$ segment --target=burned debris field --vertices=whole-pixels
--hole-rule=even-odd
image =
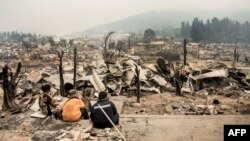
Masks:
[[[0,4],[0,115],[0,141],[154,141],[177,141],[181,140],[194,141],[206,140],[211,141],[227,141],[225,137],[230,137],[225,126],[249,126],[250,120],[250,38],[249,7],[250,3],[246,0],[240,0],[236,4],[234,0],[204,1],[191,0],[185,4],[180,0],[172,1],[154,0],[142,1],[122,1],[108,0],[104,2],[74,0],[74,2],[53,0],[35,1],[28,0],[22,2],[2,0]]]
[[[5,87],[2,87],[0,96],[1,100],[1,135],[4,139],[11,135],[14,139],[19,138],[24,139],[41,140],[45,136],[47,140],[70,138],[78,136],[83,140],[111,139],[118,140],[123,138],[114,130],[109,131],[97,129],[97,136],[93,136],[89,132],[91,125],[88,120],[84,120],[74,123],[65,122],[60,120],[53,120],[40,113],[38,101],[41,92],[40,88],[42,84],[48,83],[52,86],[51,93],[56,102],[61,103],[64,98],[61,94],[60,87],[61,89],[60,69],[63,69],[63,77],[64,83],[70,83],[75,84],[77,93],[85,100],[86,104],[96,100],[98,92],[106,89],[109,93],[109,97],[115,104],[120,114],[124,133],[127,132],[127,138],[133,140],[137,140],[139,136],[143,136],[145,129],[136,134],[129,128],[133,122],[142,126],[141,120],[151,121],[150,119],[166,118],[173,116],[179,116],[185,118],[187,116],[196,116],[198,117],[206,115],[210,118],[218,116],[223,119],[223,116],[239,116],[248,120],[249,111],[250,107],[249,66],[245,59],[234,60],[235,51],[242,56],[248,56],[249,51],[247,45],[235,44],[208,44],[204,45],[193,43],[172,42],[171,40],[167,40],[158,45],[153,45],[148,49],[141,45],[134,45],[120,52],[112,48],[110,43],[102,49],[80,45],[76,45],[68,48],[62,47],[60,44],[53,46],[49,43],[41,45],[31,50],[26,54],[27,50],[21,45],[14,44],[14,48],[19,49],[25,55],[7,56],[2,58],[10,63],[2,65],[3,71],[1,72],[2,78],[1,82],[3,86],[6,80],[10,86],[14,82],[15,91],[7,91],[5,94]],[[187,64],[183,66],[183,49],[185,45],[187,52],[186,58]],[[10,78],[4,79],[4,75],[6,67]],[[6,97],[6,95],[14,94],[14,97]],[[13,48],[11,44],[5,48]],[[59,67],[61,62],[62,68]],[[114,37],[116,33],[112,33]]]
[[[182,115],[213,115],[222,114],[228,115],[249,114],[249,100],[248,95],[249,89],[248,80],[249,68],[247,64],[238,62],[236,63],[225,58],[230,58],[234,53],[234,48],[227,47],[228,50],[220,50],[221,45],[212,47],[200,48],[199,51],[205,53],[198,58],[197,50],[195,55],[188,55],[187,57],[189,61],[188,65],[182,69],[182,74],[186,76],[186,81],[182,82],[181,96],[176,95],[176,88],[171,85],[172,82],[165,78],[164,82],[164,75],[171,75],[171,73],[167,74],[162,73],[164,68],[168,67],[170,73],[170,63],[162,57],[157,59],[158,49],[163,55],[165,51],[168,56],[176,56],[176,53],[171,53],[171,45],[167,45],[166,47],[162,47],[150,51],[152,54],[148,55],[144,54],[143,56],[144,60],[143,61],[147,66],[153,75],[146,80],[152,85],[150,90],[155,92],[144,91],[142,101],[140,104],[133,102],[133,95],[124,103],[123,112],[127,114],[144,114],[148,115],[152,114],[161,115],[171,115],[175,114]],[[190,54],[194,48],[198,49],[198,46],[192,45],[191,44],[187,47]],[[211,48],[220,54],[213,57],[209,54]],[[167,65],[160,69],[161,61],[162,61]],[[147,57],[151,59],[148,63]],[[162,94],[158,95],[155,95],[157,92]],[[238,64],[238,67],[232,67],[237,64]],[[243,52],[248,52],[246,47],[246,51],[240,51]],[[155,57],[151,55],[155,53]],[[154,60],[154,64],[150,63]],[[180,48],[180,55],[182,50]],[[203,58],[210,58],[209,60]],[[179,55],[182,59],[183,56]]]

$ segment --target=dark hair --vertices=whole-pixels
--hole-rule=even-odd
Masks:
[[[65,91],[68,92],[72,89],[74,88],[73,84],[69,83],[65,83],[64,86]]]
[[[44,92],[49,92],[51,88],[52,87],[48,84],[44,84],[41,86],[41,90]]]
[[[103,91],[99,93],[99,97],[97,98],[102,99],[108,98],[107,97],[107,92],[105,91]]]

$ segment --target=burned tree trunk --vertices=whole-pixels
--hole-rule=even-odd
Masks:
[[[2,83],[4,94],[3,104],[2,106],[3,110],[7,110],[12,111],[18,109],[18,108],[14,100],[15,98],[17,85],[20,79],[16,82],[16,80],[20,72],[21,68],[21,63],[18,63],[18,65],[15,74],[9,72],[9,67],[7,65],[4,67],[3,68],[2,74],[3,80],[3,85]]]
[[[239,61],[239,57],[238,50],[237,46],[238,42],[237,40],[235,44],[234,55],[234,61],[237,62]]]
[[[240,55],[239,55],[237,47],[235,47],[234,54],[234,60],[235,62],[239,62],[239,59]]]
[[[77,73],[76,75],[77,63],[77,50],[75,46],[74,51],[74,70],[73,83],[75,89],[76,87],[76,77]]]
[[[187,51],[186,47],[187,41],[185,37],[184,42],[184,49],[183,47],[184,51],[184,67],[186,65],[186,61]]]
[[[11,84],[10,82],[12,90],[11,93],[13,95],[11,95],[14,100],[16,92],[17,84],[18,84],[20,79],[17,81],[16,80],[21,70],[22,65],[21,64],[19,61],[15,74],[11,73],[10,74],[11,81],[10,79]]]
[[[2,109],[6,111],[7,110],[13,107],[14,107],[13,100],[11,97],[11,95],[9,89],[9,75],[8,68],[9,70],[8,66],[6,66],[2,68],[2,69],[3,84],[2,85],[4,93],[4,97],[3,102]]]
[[[137,89],[136,90],[137,98],[137,102],[140,103],[141,92],[140,85],[140,71],[137,65],[134,66],[136,66],[135,70],[136,74],[136,85]]]
[[[199,45],[197,51],[197,55],[198,61],[200,59],[200,55],[199,52],[200,48]]]
[[[60,92],[61,96],[66,96],[64,92],[64,82],[63,73],[62,60],[64,53],[64,51],[58,52],[60,51],[56,51],[58,56],[60,60],[59,69],[60,84]]]
[[[234,53],[234,60],[236,63],[237,59],[237,48],[235,46]]]

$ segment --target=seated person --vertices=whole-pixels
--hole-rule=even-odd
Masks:
[[[52,114],[52,112],[51,107],[55,107],[57,106],[53,100],[51,96],[50,90],[51,88],[52,87],[48,84],[43,84],[41,87],[42,92],[39,97],[39,103],[40,111],[44,114],[48,116],[51,116]]]
[[[64,84],[65,96],[68,96],[70,90],[73,90],[74,88],[73,84],[69,83],[66,83]]]
[[[119,124],[119,114],[117,112],[115,105],[114,106],[113,102],[109,101],[107,97],[107,92],[103,91],[104,92],[100,92],[99,95],[97,103],[95,103],[91,109],[91,113],[90,116],[93,123],[94,127],[99,128],[103,128],[112,127],[112,125],[108,119],[104,114],[102,110],[100,108],[101,107],[105,112],[114,124],[117,125]],[[100,104],[100,107],[99,106]]]
[[[64,121],[73,122],[79,121],[83,116],[85,118],[83,119],[88,119],[88,114],[83,101],[79,98],[74,89],[73,89],[68,92],[68,99],[66,99],[63,103],[62,114],[62,118]]]

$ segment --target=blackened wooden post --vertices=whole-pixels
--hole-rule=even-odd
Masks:
[[[140,87],[140,70],[137,65],[134,66],[136,66],[135,70],[136,74],[136,83],[137,91],[136,89],[137,98],[137,102],[140,103],[141,90]]]
[[[74,51],[74,70],[73,83],[75,89],[76,87],[76,77],[77,73],[76,75],[77,63],[77,49],[75,46]]]
[[[64,51],[61,51],[61,53],[58,51],[56,51],[60,60],[59,69],[60,84],[60,92],[61,96],[66,96],[64,92],[64,82],[63,73],[62,60],[64,53]]]
[[[187,51],[186,47],[187,41],[185,37],[184,42],[184,49],[183,47],[184,51],[184,65],[186,65],[186,59]]]

